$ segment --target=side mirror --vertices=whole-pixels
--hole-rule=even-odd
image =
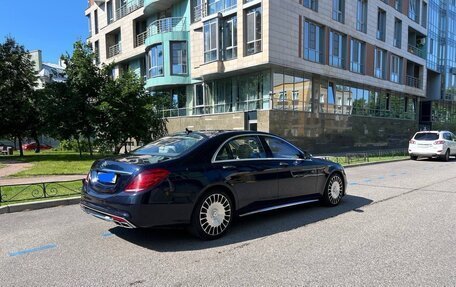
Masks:
[[[313,156],[311,154],[305,151],[301,154],[300,158],[305,159],[309,159]]]

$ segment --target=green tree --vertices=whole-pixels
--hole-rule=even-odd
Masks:
[[[165,133],[166,127],[162,124],[164,120],[155,116],[153,103],[150,96],[146,92],[144,88],[144,84],[133,72],[129,71],[123,72],[117,79],[113,79],[107,74],[111,67],[105,67],[105,73],[104,83],[97,106],[98,113],[97,130],[96,134],[98,142],[103,144],[106,148],[111,149],[117,154],[130,138],[135,138],[138,142],[142,140],[147,141],[154,137]]]
[[[95,107],[98,101],[103,84],[103,78],[100,69],[94,64],[95,56],[91,49],[91,45],[77,41],[74,45],[74,50],[71,56],[67,55],[64,59],[66,64],[67,84],[68,92],[71,97],[71,107],[76,108],[66,115],[72,118],[77,134],[83,136],[88,141],[90,154],[93,155],[92,139],[95,135],[95,122],[97,118],[97,110]],[[76,139],[80,139],[77,135]]]
[[[4,43],[0,43],[0,118],[0,136],[12,136],[18,139],[19,142],[20,156],[23,156],[22,141],[25,135],[29,132],[30,122],[34,120],[34,116],[37,112],[33,110],[32,99],[37,79],[36,73],[34,69],[34,64],[29,53],[25,50],[24,46],[20,45],[12,38],[8,37]]]

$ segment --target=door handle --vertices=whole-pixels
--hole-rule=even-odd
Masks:
[[[222,166],[223,169],[234,169],[237,167],[230,165],[226,165],[228,166]]]
[[[279,165],[280,166],[284,167],[289,166],[289,164],[284,162],[280,162]]]

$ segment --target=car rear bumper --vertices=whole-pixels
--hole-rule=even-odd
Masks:
[[[100,219],[115,223],[119,226],[129,228],[145,228],[189,224],[194,205],[190,201],[174,200],[165,201],[152,199],[160,190],[146,192],[139,194],[116,193],[114,194],[96,192],[84,183],[80,204],[82,209],[87,213]]]
[[[136,226],[130,222],[124,217],[121,215],[117,215],[111,214],[98,208],[92,207],[90,206],[86,203],[81,203],[80,205],[83,211],[87,212],[86,213],[96,217],[103,220],[115,223],[119,226],[127,228],[136,228]]]
[[[445,153],[444,152],[438,151],[423,151],[409,150],[409,155],[412,156],[432,157],[436,157],[441,156]]]

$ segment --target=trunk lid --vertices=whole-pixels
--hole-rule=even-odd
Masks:
[[[169,157],[149,155],[127,155],[121,157],[98,160],[93,164],[89,174],[89,185],[94,191],[102,193],[113,193],[122,191],[124,188],[130,181],[144,166],[153,167],[153,165],[171,159]]]

